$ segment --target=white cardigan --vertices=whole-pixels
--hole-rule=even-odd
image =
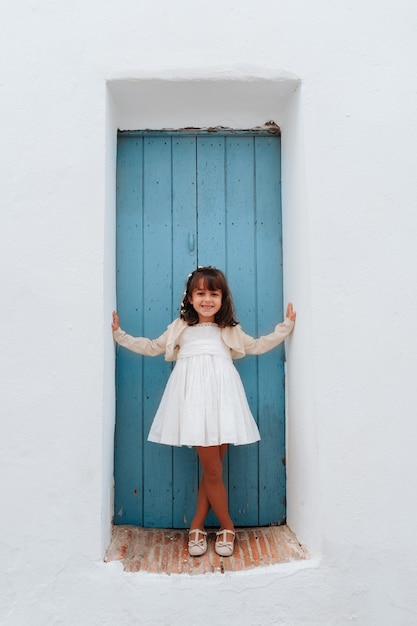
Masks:
[[[122,346],[132,351],[143,355],[154,356],[165,354],[165,361],[176,361],[179,348],[178,341],[181,334],[188,325],[183,319],[178,318],[170,324],[162,335],[153,340],[142,337],[134,337],[126,333],[120,328],[113,332],[114,340]],[[278,324],[273,332],[257,339],[245,334],[240,325],[226,327],[221,329],[222,339],[229,348],[233,359],[241,358],[248,354],[261,354],[270,350],[284,341],[294,328],[294,322],[288,318],[283,322]]]

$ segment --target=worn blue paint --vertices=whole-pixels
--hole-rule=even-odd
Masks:
[[[178,314],[187,274],[198,265],[214,265],[225,270],[233,293],[239,321],[248,333],[258,335],[271,331],[283,315],[280,180],[280,137],[258,133],[148,133],[119,133],[117,171],[117,301],[123,328],[133,335],[158,336]],[[117,348],[117,408],[115,442],[115,523],[154,527],[188,527],[193,515],[199,479],[199,469],[195,450],[157,445],[146,441],[148,431],[172,366],[161,357],[145,358]],[[283,523],[285,516],[284,350],[281,346],[268,354],[237,361],[252,410],[259,423],[262,439],[259,444],[229,448],[225,464],[225,475],[232,518],[238,526]],[[211,512],[206,525],[218,524]]]

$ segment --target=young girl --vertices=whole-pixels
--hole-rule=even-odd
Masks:
[[[164,354],[167,361],[177,361],[169,379],[148,436],[148,441],[175,446],[196,446],[203,473],[198,493],[196,511],[190,527],[188,547],[191,556],[200,556],[207,551],[207,542],[204,522],[212,506],[221,526],[216,536],[215,551],[221,556],[231,556],[234,548],[234,525],[229,514],[226,492],[222,477],[222,462],[228,444],[241,445],[255,442],[260,439],[259,431],[249,408],[241,380],[232,360],[250,354],[263,354],[279,344],[292,332],[296,316],[292,304],[288,304],[285,321],[277,326],[272,333],[256,339],[244,333],[236,321],[231,294],[225,277],[221,271],[212,267],[200,267],[189,275],[179,318],[169,325],[164,334],[153,340],[141,337],[132,337],[121,330],[117,313],[113,312],[112,328],[115,341],[124,347],[140,354],[152,356]]]

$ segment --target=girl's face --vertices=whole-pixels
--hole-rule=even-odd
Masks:
[[[201,279],[189,298],[189,301],[197,313],[199,319],[198,323],[214,323],[215,319],[215,315],[219,312],[222,304],[222,292],[220,289],[212,290],[207,289],[204,285],[204,280]]]

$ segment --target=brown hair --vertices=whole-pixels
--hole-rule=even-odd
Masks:
[[[194,325],[198,323],[198,315],[189,300],[200,281],[203,280],[203,284],[205,288],[211,291],[216,290],[221,290],[222,294],[222,305],[215,317],[215,322],[222,328],[229,326],[235,326],[239,323],[236,321],[232,297],[227,281],[223,273],[219,270],[211,266],[199,267],[190,274],[187,279],[186,288],[181,306],[180,317],[185,320],[188,325]]]

